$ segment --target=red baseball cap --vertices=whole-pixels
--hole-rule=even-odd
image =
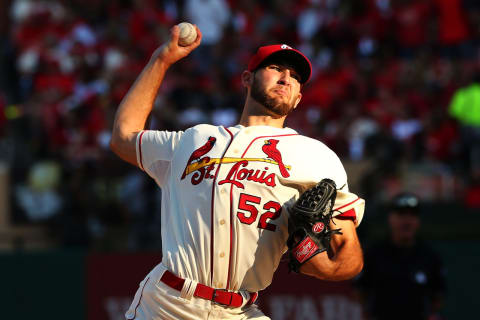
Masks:
[[[274,55],[281,55],[287,58],[295,67],[295,70],[300,74],[302,84],[306,83],[310,78],[312,70],[311,64],[308,58],[304,54],[297,50],[285,44],[278,44],[274,45],[271,45],[259,47],[257,51],[250,59],[248,66],[248,70],[252,72],[258,68],[264,60]]]

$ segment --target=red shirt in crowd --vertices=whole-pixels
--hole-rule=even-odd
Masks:
[[[462,6],[461,0],[435,0],[435,2],[438,12],[439,43],[445,45],[450,45],[462,42],[468,38],[468,31],[466,15]]]

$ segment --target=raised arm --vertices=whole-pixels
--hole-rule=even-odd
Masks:
[[[332,253],[330,258],[326,251],[318,254],[302,265],[299,272],[324,280],[337,281],[350,279],[357,275],[363,268],[363,255],[360,243],[356,231],[354,221],[349,219],[341,219],[333,218],[335,224],[331,223],[331,228],[336,229],[341,228],[343,235],[333,235],[331,243],[332,245]]]
[[[136,166],[137,166],[136,153],[136,136],[138,132],[144,129],[146,121],[153,108],[155,99],[166,72],[170,66],[179,60],[185,57],[193,50],[200,45],[202,35],[199,29],[195,26],[197,33],[197,39],[191,45],[184,47],[178,45],[179,31],[179,26],[174,26],[170,31],[170,37],[168,42],[155,50],[150,59],[120,104],[115,116],[110,147],[120,158]]]

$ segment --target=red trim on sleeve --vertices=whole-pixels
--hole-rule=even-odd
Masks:
[[[142,131],[140,134],[139,140],[138,145],[139,143],[139,155],[140,165],[141,169],[145,171],[144,167],[143,166],[142,149],[142,139],[143,135],[145,132],[146,131]]]
[[[358,198],[354,200],[349,203],[346,204],[340,207],[336,208],[335,209],[335,210],[339,210],[345,207],[350,205],[359,200],[361,199],[359,198]]]
[[[356,218],[356,214],[355,209],[352,208],[335,217],[336,218],[346,219],[350,219],[355,220]]]

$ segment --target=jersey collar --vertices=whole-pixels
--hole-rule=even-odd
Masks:
[[[280,128],[264,125],[259,125],[249,126],[247,127],[239,124],[233,127],[239,130],[249,129],[252,133],[264,134],[268,133],[269,134],[298,134],[298,132],[288,127]]]

